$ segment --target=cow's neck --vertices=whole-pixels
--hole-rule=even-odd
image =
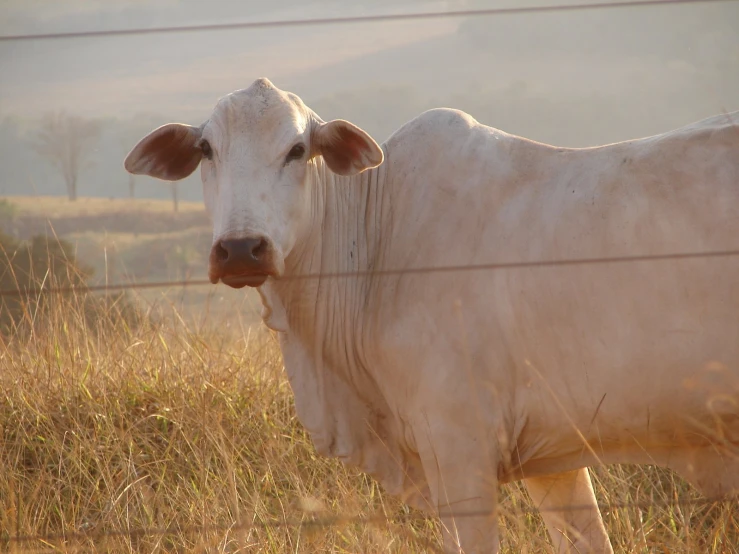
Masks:
[[[322,159],[318,157],[309,169],[309,189],[311,193],[311,218],[297,244],[285,261],[285,279],[264,286],[262,293],[267,315],[265,322],[274,329],[287,332],[304,343],[305,348],[321,350],[322,362],[351,370],[353,365],[361,361],[360,343],[367,338],[363,333],[368,312],[365,302],[372,289],[372,279],[367,276],[336,277],[336,273],[342,274],[368,271],[377,268],[383,257],[381,231],[385,226],[382,217],[388,217],[388,210],[382,209],[385,166],[350,177],[337,176],[326,167]],[[323,277],[295,278],[306,276],[327,275]]]
[[[374,322],[382,320],[377,316],[376,283],[366,272],[381,268],[387,255],[380,231],[390,229],[392,213],[382,202],[389,202],[384,165],[351,178],[339,177],[329,171],[320,160],[312,169],[310,186],[312,191],[313,217],[302,240],[285,260],[285,279],[265,283],[260,290],[265,308],[264,319],[268,326],[279,331],[286,371],[295,395],[296,410],[301,421],[308,430],[319,453],[338,456],[377,477],[389,491],[400,492],[411,469],[401,462],[403,455],[398,449],[397,430],[391,425],[390,410],[375,381],[372,370],[376,363],[369,357],[381,351],[375,343]],[[294,278],[298,276],[364,272],[363,276]]]

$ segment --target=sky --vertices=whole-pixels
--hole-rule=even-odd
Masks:
[[[457,22],[440,20],[420,25],[410,23],[367,26],[296,27],[259,30],[208,32],[8,43],[0,43],[0,61],[5,77],[0,85],[1,112],[28,115],[45,105],[59,105],[71,110],[84,108],[91,115],[112,115],[170,107],[174,101],[179,109],[195,111],[201,99],[209,101],[208,108],[220,95],[246,86],[257,77],[266,76],[275,80],[373,52],[454,31]],[[374,1],[370,10],[367,4],[316,0],[279,2],[250,1],[134,0],[87,1],[75,0],[6,0],[0,7],[0,33],[12,34],[152,27],[229,22],[310,18],[402,11],[444,9],[447,2],[402,2]]]
[[[144,132],[132,119],[159,124],[174,120],[201,124],[220,96],[247,86],[257,77],[267,77],[278,87],[297,93],[325,119],[339,117],[358,123],[380,141],[424,109],[441,106],[463,109],[484,123],[534,139],[566,146],[586,146],[659,133],[723,111],[739,110],[739,2],[705,2],[701,4],[537,14],[199,32],[29,41],[0,41],[0,121],[6,123],[0,130],[0,194],[22,194],[31,180],[41,192],[63,192],[57,174],[29,150],[35,124],[44,113],[62,109],[91,118],[103,118],[110,123],[93,156],[95,165],[82,179],[81,194],[109,196],[125,193],[126,177],[119,165],[135,134]],[[335,0],[1,0],[0,5],[0,35],[364,15],[397,12],[456,10],[470,8],[557,4],[555,0],[375,0],[371,2]],[[196,182],[188,190],[194,200],[200,195]],[[167,194],[154,186],[154,195]]]
[[[689,14],[722,21],[724,13],[735,16],[734,31],[739,27],[739,13],[734,5],[677,6],[555,14],[479,18],[478,25],[490,27],[488,43],[476,49],[452,39],[440,52],[429,39],[455,38],[465,19],[434,20],[135,36],[11,42],[0,42],[0,114],[34,115],[41,109],[58,107],[95,116],[115,116],[172,109],[184,115],[205,115],[217,98],[230,91],[248,86],[256,77],[267,76],[280,87],[292,87],[301,96],[318,97],[359,86],[399,83],[445,91],[474,83],[488,57],[490,70],[502,72],[501,81],[522,80],[548,88],[575,81],[586,87],[623,87],[623,75],[608,64],[583,63],[582,51],[569,65],[565,59],[552,68],[548,54],[568,33],[584,35],[582,28],[607,27],[608,20],[615,21],[611,29],[604,29],[606,37],[621,32],[626,52],[635,30],[617,26],[628,15],[644,33],[653,33],[652,45],[658,49],[661,43],[684,43],[708,60],[724,47],[720,39],[691,43],[691,36],[670,37],[670,16],[683,19]],[[0,4],[0,34],[12,34],[150,27],[241,21],[276,20],[384,13],[525,5],[525,1],[425,1],[421,0],[357,2],[318,0],[270,2],[251,0],[6,0]],[[531,52],[525,65],[520,63],[521,52],[510,52],[513,64],[491,56],[504,49],[509,43]],[[429,52],[425,59],[396,49],[414,44]],[[598,36],[586,36],[581,47],[598,50]],[[727,100],[720,89],[712,93],[708,82],[706,92],[719,104]],[[377,64],[367,56],[386,54],[394,64]],[[508,28],[522,31],[515,37],[509,31],[496,42],[496,35]],[[649,46],[642,51],[644,59],[651,55]],[[540,37],[549,33],[550,43]],[[713,88],[721,89],[719,78]]]

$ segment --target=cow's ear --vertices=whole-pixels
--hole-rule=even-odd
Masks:
[[[369,134],[358,127],[344,120],[334,120],[327,123],[321,123],[313,135],[313,154],[321,154],[329,168],[335,173],[342,175],[353,175],[380,165],[384,158],[382,150]]]
[[[188,176],[196,169],[202,158],[202,151],[200,144],[201,132],[200,128],[178,123],[170,123],[156,129],[140,140],[127,156],[124,162],[125,169],[132,174],[142,174],[169,181],[174,181],[182,179]]]

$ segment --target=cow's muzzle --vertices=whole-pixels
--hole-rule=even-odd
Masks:
[[[268,240],[262,237],[248,237],[250,238],[222,239],[215,242],[211,250],[209,262],[209,279],[214,284],[220,281],[233,288],[241,288],[245,286],[257,287],[263,284],[269,276],[273,276],[275,272],[273,260],[273,249]]]

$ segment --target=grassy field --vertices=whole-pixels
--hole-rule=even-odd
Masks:
[[[5,198],[13,213],[12,222],[5,223],[6,230],[22,238],[27,238],[35,234],[47,234],[68,240],[76,247],[79,257],[95,270],[95,278],[100,281],[126,278],[139,280],[152,279],[166,280],[183,278],[189,276],[201,277],[205,275],[212,230],[202,202],[180,202],[178,213],[173,211],[172,203],[165,200],[81,198],[73,202],[63,197],[14,197]]]
[[[154,213],[168,213],[173,211],[172,200],[138,199],[119,198],[115,199],[86,197],[81,197],[74,201],[69,201],[66,197],[46,196],[14,196],[8,198],[17,208],[20,215],[33,215],[53,218],[88,215],[95,215],[114,211],[118,212],[139,213],[143,212]],[[203,204],[199,202],[180,201],[178,207],[180,213],[199,212],[204,212]]]
[[[29,304],[27,325],[14,336],[0,336],[0,552],[230,552],[377,552],[417,553],[439,551],[439,522],[403,506],[397,499],[388,497],[372,479],[332,459],[318,457],[295,415],[292,394],[284,374],[276,338],[257,323],[255,298],[221,286],[187,291],[199,295],[195,301],[183,303],[180,289],[149,292],[157,298],[137,296],[139,306],[151,315],[135,328],[118,319],[102,318],[91,323],[78,296],[52,297],[50,308],[43,317]],[[593,472],[599,503],[615,506],[602,512],[617,552],[686,554],[739,552],[739,511],[736,504],[702,503],[698,494],[670,472],[653,467],[597,467]],[[503,487],[500,521],[505,553],[552,552],[543,525],[519,483]],[[79,229],[73,237],[110,241],[122,249],[144,247],[130,237]],[[141,241],[178,241],[191,230],[141,235]],[[141,209],[131,212],[141,219],[152,213]]]
[[[135,328],[104,319],[92,326],[82,315],[78,298],[57,298],[47,316],[23,333],[0,341],[0,551],[15,552],[394,552],[403,553],[439,551],[439,523],[406,508],[396,499],[388,497],[370,478],[333,460],[317,456],[295,416],[291,391],[285,379],[275,337],[245,321],[225,329],[207,318],[195,325],[173,313]],[[739,509],[729,504],[669,504],[698,501],[700,497],[672,474],[654,467],[595,468],[596,493],[601,503],[644,505],[603,510],[617,552],[731,554],[739,543]],[[519,484],[504,487],[501,520],[505,553],[551,552],[543,526]],[[337,517],[329,527],[310,524]],[[17,542],[11,537],[49,536]]]
[[[14,196],[4,198],[5,209],[12,212],[12,217],[0,213],[0,229],[23,238],[38,234],[52,235],[71,243],[78,259],[93,269],[92,284],[121,283],[142,283],[159,281],[203,280],[207,279],[207,262],[212,239],[212,229],[201,202],[179,202],[179,212],[173,213],[172,202],[167,200],[133,199],[80,198],[73,203],[64,197]],[[248,315],[252,324],[259,321],[258,296],[252,291],[240,291],[206,285],[184,289],[179,287],[140,290],[137,299],[148,305],[173,305],[183,317],[198,319],[207,307],[213,317],[229,325]]]

